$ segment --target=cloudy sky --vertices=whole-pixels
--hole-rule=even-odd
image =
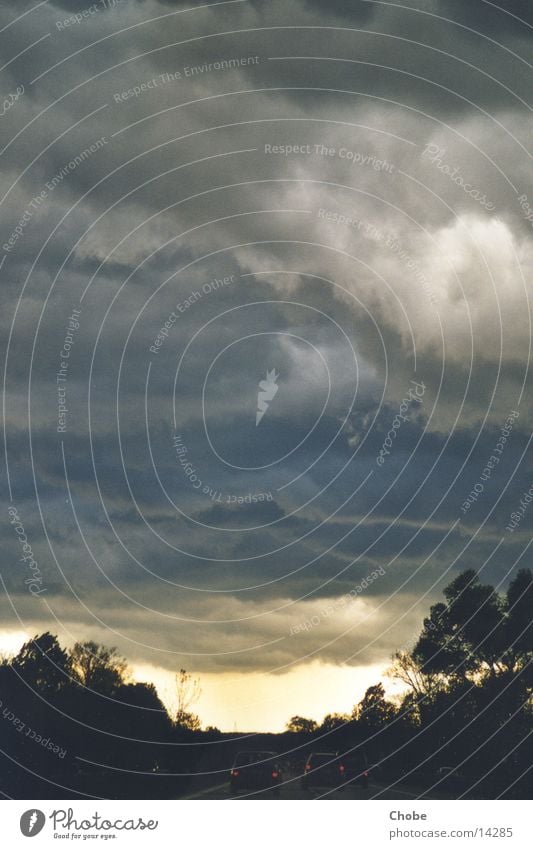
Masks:
[[[531,276],[533,261],[533,189],[531,185],[531,8],[527,0],[391,0],[236,0],[207,4],[150,0],[37,2],[3,0],[0,11],[2,63],[0,244],[6,457],[3,492],[0,647],[15,651],[25,637],[50,629],[66,644],[88,637],[119,648],[140,678],[156,681],[164,697],[171,700],[171,673],[183,666],[202,678],[201,718],[226,729],[279,729],[294,712],[321,718],[328,711],[349,709],[380,678],[394,650],[412,645],[425,612],[459,571],[472,566],[502,590],[520,567],[528,565],[533,509],[523,498],[531,486]]]

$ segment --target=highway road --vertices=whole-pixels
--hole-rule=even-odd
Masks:
[[[279,800],[304,800],[317,799],[340,800],[360,800],[381,799],[396,800],[417,799],[424,789],[411,786],[396,785],[392,787],[382,784],[372,783],[366,791],[356,787],[347,787],[343,790],[326,787],[319,788],[315,787],[308,791],[302,789],[299,777],[292,779],[287,779],[281,787]],[[181,798],[190,799],[219,800],[250,799],[270,799],[274,798],[270,791],[252,791],[235,796],[231,793],[229,782],[224,782],[202,789]],[[429,793],[426,798],[453,798],[443,794]]]

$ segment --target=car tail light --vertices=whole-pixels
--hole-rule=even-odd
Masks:
[[[305,771],[309,771],[311,770],[311,766],[310,764],[306,764],[305,767]]]
[[[273,771],[272,774],[272,778],[277,779],[279,776],[279,772],[275,771]]]
[[[345,769],[344,765],[342,763],[339,767],[339,771],[342,773],[344,773]]]
[[[231,776],[236,777],[239,775],[239,771],[234,769],[232,769],[231,772]]]
[[[365,771],[363,774],[364,777],[368,777],[368,773],[369,775],[368,771]]]

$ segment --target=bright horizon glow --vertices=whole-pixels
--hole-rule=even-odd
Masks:
[[[225,732],[282,732],[292,715],[300,715],[321,722],[327,713],[351,713],[355,704],[361,701],[367,688],[381,681],[389,698],[404,692],[406,687],[385,677],[384,670],[391,664],[385,660],[382,664],[360,667],[337,666],[317,661],[296,667],[282,676],[256,672],[208,674],[199,675],[202,692],[198,703],[190,709],[199,715],[203,727],[214,726]],[[174,675],[166,670],[145,665],[132,664],[135,681],[153,681],[163,702],[171,714],[175,713]]]
[[[406,689],[383,675],[389,663],[385,658],[383,663],[360,667],[338,666],[317,661],[296,667],[281,676],[257,672],[235,673],[204,673],[197,675],[190,669],[192,676],[200,678],[202,692],[198,703],[190,708],[199,715],[204,728],[211,725],[225,732],[281,732],[290,718],[297,714],[321,722],[327,713],[350,713],[354,705],[362,699],[367,688],[381,681],[389,697],[400,694]],[[161,700],[172,717],[176,709],[174,673],[160,667],[131,663],[130,667],[134,681],[154,684]],[[31,635],[22,631],[0,631],[0,653],[11,655],[17,653]]]

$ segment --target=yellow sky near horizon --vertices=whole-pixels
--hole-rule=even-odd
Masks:
[[[404,688],[384,676],[387,660],[380,664],[354,667],[314,662],[297,666],[283,674],[276,675],[258,672],[234,673],[203,673],[199,675],[202,693],[199,700],[192,710],[200,716],[203,727],[213,725],[224,731],[258,732],[263,731],[279,732],[284,730],[286,722],[295,714],[321,721],[327,713],[349,713],[355,704],[361,700],[367,687],[381,680],[389,696],[399,694]],[[174,673],[160,667],[132,663],[130,667],[135,681],[153,682],[162,701],[171,713],[176,710]],[[0,654],[15,654],[31,634],[21,631],[0,631]]]
[[[200,717],[203,726],[213,725],[224,731],[262,731],[281,732],[290,718],[297,714],[320,721],[329,713],[349,713],[355,704],[361,700],[368,687],[381,681],[389,697],[402,692],[405,688],[385,677],[383,673],[387,663],[358,667],[338,666],[316,662],[298,666],[281,675],[275,675],[256,672],[241,673],[201,674],[202,695],[194,710]],[[173,675],[165,670],[146,666],[132,665],[137,680],[153,680],[166,707],[172,711],[175,707],[173,695]]]

